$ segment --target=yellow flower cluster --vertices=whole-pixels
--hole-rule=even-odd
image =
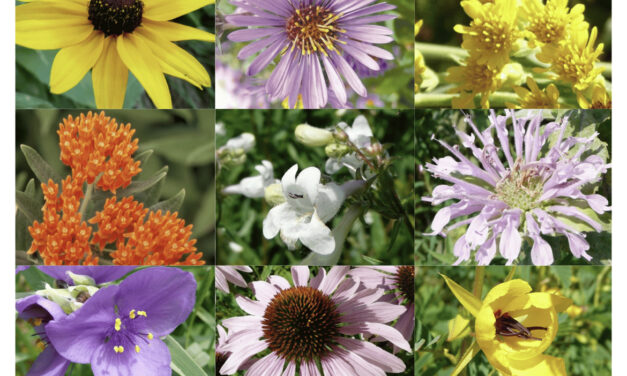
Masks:
[[[603,50],[603,43],[595,45],[598,32],[595,26],[591,31],[583,16],[584,6],[580,4],[568,9],[568,0],[512,0],[483,1],[479,0],[462,0],[461,5],[467,15],[472,19],[469,25],[455,25],[455,31],[463,35],[462,46],[469,54],[463,65],[449,68],[447,81],[458,85],[450,91],[460,95],[451,101],[454,108],[473,108],[475,97],[479,94],[481,107],[489,108],[489,96],[500,88],[511,86],[518,96],[518,103],[507,103],[508,107],[519,108],[559,108],[559,92],[556,85],[550,84],[541,89],[529,72],[511,78],[513,64],[511,57],[515,54],[532,55],[546,67],[533,69],[536,77],[555,81],[564,88],[569,87],[576,96],[580,106],[584,108],[611,108],[611,99],[601,75],[603,68],[596,65]],[[519,86],[525,81],[528,89]]]

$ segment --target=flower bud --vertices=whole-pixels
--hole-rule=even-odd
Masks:
[[[45,289],[36,291],[36,294],[45,298],[58,304],[63,311],[68,314],[73,312],[82,306],[82,303],[77,302],[68,289],[53,289],[50,285],[46,284]]]
[[[351,150],[348,146],[344,144],[333,143],[328,145],[325,148],[325,152],[328,157],[338,159],[349,153]]]
[[[377,142],[374,143],[366,147],[364,150],[368,155],[372,156],[376,156],[380,155],[383,151],[383,148],[381,144]]]
[[[267,203],[274,206],[284,203],[286,201],[285,197],[283,193],[282,186],[280,183],[276,183],[270,185],[265,188],[264,193],[264,197]]]
[[[73,281],[75,286],[76,285],[84,285],[95,286],[96,284],[94,279],[86,275],[82,275],[76,274],[70,271],[66,272],[66,273]]]
[[[333,135],[330,131],[323,129],[311,126],[305,123],[297,126],[295,130],[295,135],[299,142],[305,145],[315,147],[320,146],[324,146],[332,142],[333,142]]]
[[[343,142],[349,139],[349,137],[347,133],[342,129],[338,127],[334,133],[333,134],[335,139],[340,142]]]

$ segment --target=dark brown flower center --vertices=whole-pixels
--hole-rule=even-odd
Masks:
[[[95,29],[103,32],[105,36],[118,35],[125,33],[131,33],[141,24],[144,4],[139,0],[90,0],[88,11],[89,19],[92,23]]]
[[[293,287],[282,291],[274,297],[265,310],[262,326],[264,337],[268,344],[269,349],[282,358],[289,361],[297,361],[318,359],[329,352],[339,331],[340,317],[335,304],[330,297],[311,287]]]
[[[414,266],[398,266],[396,276],[396,284],[398,288],[407,302],[414,303],[414,292],[415,274],[415,270]]]
[[[517,337],[525,339],[537,340],[541,341],[543,338],[534,337],[531,332],[533,331],[542,330],[546,332],[547,328],[538,326],[526,327],[513,318],[507,313],[501,313],[501,310],[497,310],[494,314],[496,319],[495,324],[496,334],[505,337]]]
[[[341,14],[336,14],[321,6],[317,5],[310,5],[295,9],[293,14],[288,20],[286,24],[286,30],[288,37],[292,42],[290,49],[299,48],[302,55],[318,52],[322,53],[326,55],[328,51],[335,51],[335,42],[342,43],[336,38],[342,33],[346,32],[337,25],[337,21],[341,16]]]

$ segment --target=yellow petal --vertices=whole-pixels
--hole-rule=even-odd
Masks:
[[[168,21],[154,21],[146,19],[142,21],[142,26],[151,31],[158,34],[160,37],[169,41],[197,40],[209,42],[215,42],[215,35],[199,29],[192,27]]]
[[[61,49],[57,54],[52,65],[50,80],[50,84],[51,92],[55,94],[63,93],[69,90],[79,83],[81,80],[94,65],[102,53],[104,41],[103,33],[94,30],[91,35],[84,41],[78,44]]]
[[[448,324],[449,333],[447,341],[452,341],[464,337],[470,333],[470,320],[458,314],[455,318],[450,320]]]
[[[214,1],[208,0],[150,0],[145,2],[143,17],[153,20],[160,21],[165,21],[174,19],[208,5],[214,3]]]
[[[82,4],[72,1],[41,1],[31,2],[27,4],[20,5],[16,7],[16,21],[29,21],[38,20],[42,21],[51,20],[64,20],[69,23],[89,23],[87,8]]]
[[[78,43],[84,40],[90,35],[94,27],[90,24],[71,24],[55,22],[34,20],[20,21],[16,22],[16,44],[33,49],[47,50],[64,48]]]
[[[104,40],[103,51],[100,58],[96,63],[92,71],[92,77],[96,106],[101,109],[118,109],[123,107],[128,78],[128,70],[126,66],[119,57],[116,46],[116,37],[109,37]]]
[[[497,300],[506,296],[508,296],[508,300],[528,293],[532,291],[531,286],[527,282],[520,279],[515,279],[497,285],[490,290],[483,301],[483,304],[491,304]]]
[[[137,37],[150,48],[154,56],[158,59],[162,69],[165,73],[188,81],[202,90],[202,86],[211,86],[211,81],[209,75],[203,66],[190,54],[173,43],[163,39],[158,35],[140,27],[136,31]]]
[[[514,361],[510,362],[510,368],[512,376],[535,376],[540,375],[563,376],[567,375],[565,367],[564,359],[545,355],[540,355],[537,357],[522,361]]]
[[[473,316],[477,316],[478,313],[481,307],[481,301],[478,299],[471,293],[449,278],[445,275],[441,274],[450,289],[459,301]]]
[[[460,360],[451,374],[451,376],[457,376],[468,364],[480,350],[479,345],[474,340],[471,346],[464,354]]]
[[[117,38],[117,50],[123,62],[138,80],[144,88],[156,107],[160,109],[168,109],[172,108],[172,104],[169,89],[162,70],[157,60],[148,47],[138,41],[136,34],[125,34]]]

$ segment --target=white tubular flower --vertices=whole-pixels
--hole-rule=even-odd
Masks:
[[[335,216],[341,207],[346,195],[342,187],[332,183],[326,185],[320,184],[320,170],[314,167],[309,167],[305,169],[296,177],[298,165],[293,165],[282,178],[281,185],[286,201],[272,208],[263,222],[263,235],[268,239],[274,238],[278,233],[289,249],[295,249],[298,241],[313,251],[320,254],[331,254],[335,248],[335,242],[330,229],[324,224]]]
[[[330,143],[334,140],[332,132],[325,129],[314,127],[306,123],[298,125],[295,129],[295,135],[298,141],[303,144],[309,146],[316,147],[320,146],[324,146]]]
[[[349,140],[359,149],[364,149],[370,146],[373,135],[367,120],[363,115],[359,115],[354,121],[352,126],[348,126],[345,122],[338,123],[338,127],[342,129],[347,135]],[[361,168],[364,162],[356,156],[354,152],[345,155],[339,158],[330,158],[326,161],[325,170],[328,174],[333,174],[339,171],[342,167],[346,167],[354,177],[357,169]]]
[[[255,136],[251,133],[245,132],[236,137],[229,139],[225,145],[219,148],[218,152],[225,151],[225,150],[232,151],[240,151],[245,153],[253,149],[255,145]]]
[[[225,194],[240,194],[250,198],[263,198],[264,196],[265,188],[272,184],[278,183],[280,181],[274,178],[273,167],[272,163],[264,159],[261,164],[254,167],[259,173],[259,175],[244,178],[237,184],[228,186],[221,191]]]

